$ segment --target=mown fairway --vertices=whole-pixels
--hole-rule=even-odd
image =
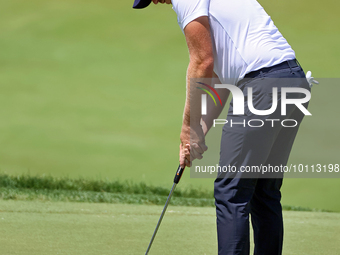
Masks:
[[[6,255],[22,254],[29,255],[64,254],[113,254],[118,255],[125,254],[129,255],[144,254],[162,210],[162,206],[131,205],[113,204],[95,204],[81,203],[0,201],[1,210],[0,215],[0,253]],[[164,218],[151,250],[149,254],[163,254],[213,255],[217,252],[214,208],[186,207],[170,206]],[[340,215],[335,213],[291,212],[284,211],[285,231],[284,255],[318,255],[322,254],[337,255],[339,250]]]
[[[159,185],[167,185],[173,179],[173,173],[177,166],[178,145],[185,88],[184,81],[188,55],[183,35],[177,25],[175,14],[169,6],[154,6],[142,11],[132,10],[129,1],[94,1],[62,0],[58,1],[38,0],[28,1],[1,1],[0,18],[0,90],[0,171],[10,174],[48,174],[55,176],[120,179],[128,179]],[[307,1],[263,1],[264,6],[271,15],[277,25],[296,51],[299,60],[306,70],[311,69],[315,77],[339,77],[338,67],[340,36],[339,30],[338,1],[326,0],[321,8],[319,3]],[[289,162],[296,164],[338,164],[340,122],[337,117],[339,86],[331,85],[315,87],[310,108],[313,116],[305,119]],[[338,180],[286,179],[283,189],[283,203],[340,211],[339,195],[340,187]],[[212,190],[212,180],[190,179],[187,170],[181,183],[182,187],[194,186]]]

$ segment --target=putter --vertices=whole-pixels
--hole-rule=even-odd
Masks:
[[[181,168],[181,166],[179,166],[176,172],[173,185],[166,202],[160,217],[158,221],[157,225],[155,229],[152,237],[145,254],[146,255],[148,254],[155,237],[162,220],[171,198],[176,186],[179,182],[184,171],[184,168]]]

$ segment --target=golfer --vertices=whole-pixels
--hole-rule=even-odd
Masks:
[[[197,88],[197,81],[206,81],[213,78],[220,79],[215,83],[236,85],[244,94],[244,114],[234,114],[234,109],[240,106],[235,103],[235,95],[230,105],[227,120],[222,132],[219,166],[231,166],[238,171],[230,173],[220,172],[215,182],[214,192],[217,218],[218,248],[218,255],[249,255],[249,215],[251,215],[251,221],[254,233],[254,255],[273,255],[282,254],[283,234],[283,225],[280,187],[281,189],[283,174],[269,175],[256,174],[249,175],[241,170],[248,166],[285,166],[300,124],[305,114],[300,108],[307,109],[308,101],[298,107],[293,104],[287,105],[283,116],[281,106],[281,90],[286,87],[303,89],[309,93],[310,89],[303,70],[296,59],[295,53],[263,8],[256,0],[152,0],[154,4],[162,3],[171,4],[177,15],[179,25],[185,36],[190,56],[186,82],[187,92],[181,133],[180,164],[183,167],[191,165],[191,161],[196,158],[200,159],[207,148],[205,144],[205,135],[211,127],[213,119],[217,119],[229,95],[229,90],[221,88],[218,92],[223,105],[207,107],[207,115],[201,116],[201,98],[203,91]],[[259,111],[271,109],[274,101],[278,102],[275,110],[265,115],[254,115],[254,108]],[[144,8],[150,4],[151,0],[135,0],[133,8]],[[298,100],[306,96],[300,93],[290,93],[289,98]],[[249,108],[248,96],[251,100],[253,108]],[[256,126],[254,120],[265,124]],[[286,120],[294,122],[288,125]]]

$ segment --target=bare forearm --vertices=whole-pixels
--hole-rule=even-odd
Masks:
[[[196,158],[200,159],[207,148],[205,144],[204,134],[200,123],[201,117],[201,109],[200,105],[202,90],[197,89],[196,82],[203,78],[212,78],[214,58],[210,30],[209,20],[207,16],[201,16],[188,24],[184,29],[185,34],[190,56],[190,60],[187,72],[186,85],[186,98],[183,119],[183,123],[180,137],[181,141],[180,150],[180,163],[182,167],[191,165],[191,161]]]
[[[201,95],[203,91],[197,89],[196,82],[202,78],[211,77],[213,71],[212,64],[207,66],[203,67],[203,65],[197,65],[190,63],[188,68],[187,75],[187,89],[183,120],[182,128],[180,137],[181,141],[180,150],[180,163],[183,168],[185,165],[190,166],[193,159],[196,158],[201,159],[203,152],[207,150],[207,146],[205,144],[204,134],[203,129],[200,122],[201,118]]]
[[[207,61],[209,63],[205,64],[193,63],[191,62],[188,67],[187,73],[186,84],[186,99],[183,118],[183,125],[187,126],[194,125],[199,125],[201,117],[201,106],[200,108],[201,100],[201,96],[204,92],[196,87],[197,82],[204,78],[211,78],[213,74],[213,67],[212,63]]]

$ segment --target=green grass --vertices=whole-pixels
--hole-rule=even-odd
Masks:
[[[26,175],[16,176],[0,175],[0,199],[5,200],[34,201],[67,202],[109,203],[141,204],[156,205],[164,205],[170,192],[170,188],[151,186],[144,183],[135,183],[127,181],[114,181],[114,182],[83,179],[57,178],[50,176],[32,176]],[[177,187],[170,202],[171,205],[179,206],[214,207],[214,202],[213,193],[209,190],[198,189],[194,187],[184,189],[180,187]],[[283,205],[283,210],[302,211],[330,211],[320,209],[297,206]]]
[[[0,88],[0,171],[12,175],[28,174],[87,179],[130,180],[136,183],[143,182],[148,185],[165,186],[171,181],[177,166],[178,144],[185,93],[185,75],[188,57],[185,41],[176,21],[176,17],[170,6],[153,6],[142,11],[132,10],[130,1],[86,0],[36,0],[30,1],[18,0],[8,1],[0,0]],[[340,35],[339,30],[338,0],[324,0],[321,7],[317,2],[288,0],[282,1],[260,0],[283,34],[296,51],[298,59],[306,70],[311,69],[315,77],[339,77],[338,67]],[[305,119],[293,149],[290,162],[296,164],[323,164],[338,163],[340,122],[337,117],[339,85],[324,83],[314,89],[310,106],[313,116]],[[339,180],[292,180],[286,179],[283,188],[283,202],[290,205],[340,211],[339,197],[340,191]],[[190,179],[187,170],[181,181],[181,187],[186,188],[194,187],[213,190],[213,180]]]
[[[115,181],[111,182],[103,180],[75,179],[65,178],[60,178],[49,176],[33,176],[27,175],[11,176],[2,174],[4,175],[0,175],[0,187],[18,189],[49,190],[87,191],[117,193],[134,194],[150,194],[163,196],[167,196],[169,192],[169,189],[162,187],[151,186],[144,183],[134,183],[130,181]],[[173,194],[179,197],[204,198],[212,198],[213,196],[212,192],[207,190],[200,190],[194,187],[185,190],[177,188]]]
[[[119,255],[124,254],[133,255],[144,254],[162,210],[163,206],[76,203],[25,201],[0,201],[0,253],[7,255],[18,255],[81,254],[115,254]],[[153,245],[150,254],[192,254],[211,255],[217,253],[215,217],[215,208],[169,206]],[[284,255],[315,255],[324,254],[337,255],[339,248],[340,214],[336,213],[308,212],[300,212],[284,211],[285,230]]]
[[[60,202],[58,201],[103,203],[117,203],[140,204],[145,204],[164,205],[169,194],[170,188],[150,186],[143,183],[134,183],[126,181],[116,181],[112,182],[83,179],[57,178],[49,176],[47,177],[33,177],[28,175],[16,176],[0,175],[0,199],[4,200],[47,201]],[[193,188],[184,190],[177,188],[174,192],[174,196],[171,202],[172,205],[189,206],[214,206],[213,193],[206,190],[200,190]]]
[[[327,0],[322,2],[316,1],[307,1],[279,0],[275,1],[269,0],[258,0],[270,15],[281,32],[292,46],[296,53],[297,57],[304,68],[308,70],[312,70],[314,77],[335,77],[339,78],[339,72],[336,68],[340,54],[340,50],[338,46],[340,42],[340,28],[337,24],[339,23],[339,16],[334,14],[340,7],[339,1],[333,0]]]

